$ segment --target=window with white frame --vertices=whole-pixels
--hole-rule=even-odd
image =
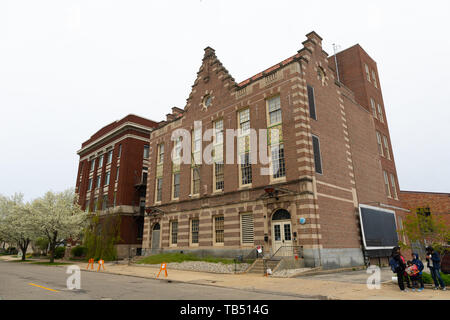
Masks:
[[[370,73],[369,68],[367,64],[365,64],[365,67],[366,77],[369,82],[371,82]]]
[[[372,79],[375,87],[378,88],[376,77],[375,71],[373,69],[372,72]]]
[[[108,196],[106,195],[104,195],[102,201],[102,210],[104,210],[108,208]]]
[[[214,217],[214,242],[217,244],[224,243],[224,216],[218,216]]]
[[[144,150],[143,157],[144,159],[148,159],[149,157],[149,152],[150,150],[149,145],[144,145]]]
[[[99,159],[98,168],[101,168],[103,165],[103,161],[104,155],[101,155],[97,158]]]
[[[383,135],[384,148],[386,157],[390,160],[391,158],[390,154],[388,141],[387,137]]]
[[[110,164],[112,161],[113,150],[109,150],[107,154],[107,164]]]
[[[120,168],[118,165],[117,168],[116,173],[116,177],[115,181],[117,182],[119,180],[119,176]]]
[[[95,160],[97,159],[92,159],[90,163],[90,171],[92,172],[94,170],[95,166]]]
[[[384,118],[382,109],[380,104],[377,104],[378,114],[379,119],[383,124],[384,122]]]
[[[213,153],[214,164],[213,168],[214,172],[214,191],[224,190],[224,173],[223,168],[224,170],[223,157],[223,119],[214,122],[214,148]]]
[[[101,175],[98,175],[96,178],[96,189],[100,188],[101,179]]]
[[[107,171],[105,175],[105,180],[104,185],[107,186],[110,184],[110,171]]]
[[[88,191],[92,190],[92,186],[93,180],[92,178],[89,178],[88,183],[88,190],[87,188]]]
[[[238,114],[239,123],[238,123],[240,131],[239,130],[238,145],[238,149],[240,161],[240,174],[241,178],[240,183],[242,185],[248,185],[252,183],[252,170],[250,156],[250,111],[248,107],[247,109],[241,110]]]
[[[398,199],[396,184],[395,178],[393,174],[391,172],[390,174],[391,186],[393,198],[396,199]]]
[[[390,198],[391,198],[391,191],[390,191],[388,175],[386,171],[383,171],[385,186],[386,195]]]
[[[199,242],[199,219],[197,218],[191,220],[191,244],[198,244]]]
[[[268,142],[270,150],[272,173],[272,178],[275,179],[285,177],[286,173],[284,153],[284,149],[282,127],[282,118],[281,109],[280,96],[278,96],[267,100],[268,112]]]
[[[372,98],[370,98],[371,105],[372,111],[374,118],[378,118],[377,116],[377,112],[374,99]]]
[[[381,135],[377,130],[376,133],[378,148],[379,154],[384,157],[383,147],[382,144]]]
[[[162,177],[160,177],[156,179],[156,202],[160,202],[162,199],[162,184],[163,180]]]
[[[95,196],[94,201],[93,205],[94,203],[93,212],[97,212],[96,211],[98,208],[98,197],[96,197]]]
[[[181,173],[177,172],[173,174],[173,199],[177,199],[179,198],[180,188],[180,174]]]
[[[198,166],[194,166],[196,167],[192,167],[192,188],[191,193],[194,195],[198,195],[200,192],[200,167]]]

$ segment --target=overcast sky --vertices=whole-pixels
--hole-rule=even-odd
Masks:
[[[450,192],[450,80],[449,1],[293,1],[214,1],[210,0],[158,1],[118,1],[104,0],[67,1],[1,0],[0,5],[0,193],[6,195],[22,191],[29,200],[44,194],[47,190],[60,191],[75,185],[78,162],[77,151],[85,140],[102,127],[131,113],[158,121],[163,120],[173,106],[184,107],[203,57],[203,49],[208,46],[214,48],[218,57],[238,83],[296,53],[302,46],[306,34],[313,30],[322,36],[324,49],[331,55],[333,42],[345,49],[358,42],[377,63],[401,190]]]

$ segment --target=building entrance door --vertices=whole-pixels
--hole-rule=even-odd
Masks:
[[[151,245],[151,249],[160,249],[160,227],[159,223],[156,223],[153,228],[152,232]]]
[[[290,213],[284,209],[278,209],[272,216],[272,247],[273,253],[277,256],[291,256],[293,253],[293,246],[292,235],[291,218]]]
[[[273,223],[273,243],[272,241],[273,248],[273,252],[278,256],[288,256],[292,255],[293,250],[292,246],[293,244],[292,240],[291,225],[291,221],[277,221]]]

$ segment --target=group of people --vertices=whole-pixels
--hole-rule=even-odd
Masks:
[[[413,289],[411,290],[420,292],[424,289],[424,285],[422,275],[424,265],[420,259],[419,255],[416,253],[412,253],[412,259],[407,261],[405,259],[402,255],[399,247],[395,247],[392,252],[392,255],[390,261],[390,265],[393,272],[397,274],[398,284],[401,291],[406,293],[405,282],[406,280],[407,287]],[[440,274],[440,263],[441,261],[439,253],[434,250],[431,246],[426,248],[426,256],[427,266],[429,269],[435,286],[434,290],[438,290],[440,288],[445,291],[446,287],[444,282]]]

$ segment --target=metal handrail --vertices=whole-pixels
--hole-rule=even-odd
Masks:
[[[272,254],[268,260],[270,260],[274,257],[279,253],[281,249],[285,250],[287,248],[292,248],[292,254],[286,256],[293,256],[297,255],[302,258],[303,258],[303,246],[293,245],[291,246],[280,246],[275,253]]]

